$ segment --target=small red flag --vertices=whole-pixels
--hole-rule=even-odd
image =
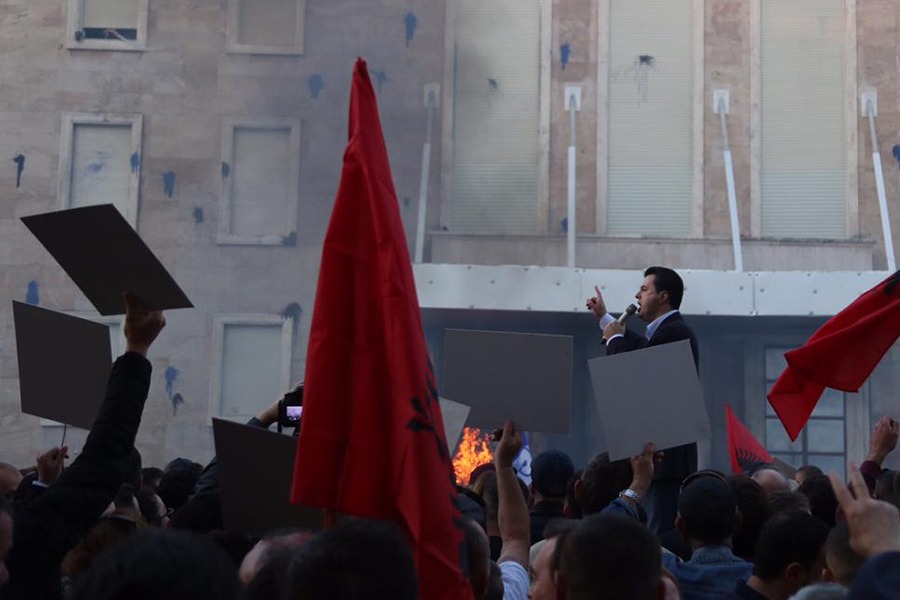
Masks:
[[[375,97],[365,62],[359,59],[354,71],[350,105],[349,143],[345,151],[341,181],[324,245],[308,349],[303,414],[292,489],[293,502],[357,516],[395,521],[403,528],[417,558],[421,598],[455,600],[471,598],[471,589],[463,575],[461,561],[464,546],[450,457],[422,326],[415,285]]]
[[[803,346],[785,353],[788,366],[773,386],[768,396],[769,400],[791,439],[795,440],[806,423],[826,387],[856,393],[900,335],[900,302],[898,285],[900,275],[898,271],[864,294],[828,321]]]
[[[749,470],[754,466],[762,463],[773,464],[773,458],[739,419],[734,414],[730,406],[726,403],[727,433],[732,470],[734,474],[739,474]]]

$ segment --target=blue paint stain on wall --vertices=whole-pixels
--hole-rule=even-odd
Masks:
[[[24,170],[25,162],[26,158],[23,154],[19,154],[12,159],[17,165],[16,180],[16,188],[19,188],[21,184],[21,177]]]
[[[166,369],[164,374],[166,385],[165,389],[167,394],[171,399],[173,395],[173,391],[174,384],[177,379],[179,374],[178,369],[172,366],[168,366]]]
[[[281,246],[296,246],[297,240],[297,236],[296,232],[292,232],[288,235],[282,237]]]
[[[94,162],[96,163],[91,163],[87,165],[86,169],[88,173],[92,174],[96,174],[103,170],[105,164],[101,162]]]
[[[171,398],[173,409],[173,415],[177,414],[177,410],[179,406],[185,402],[181,393],[175,393]]]
[[[300,304],[296,302],[292,302],[285,307],[281,314],[283,318],[293,318],[293,331],[296,335],[299,318],[302,313],[302,308]]]
[[[319,74],[314,74],[309,77],[308,81],[308,85],[311,97],[315,99],[319,98],[320,92],[324,89],[325,85],[324,79],[323,75]]]
[[[134,174],[138,173],[140,166],[140,157],[138,153],[139,152],[135,152],[131,155],[130,160],[131,172]]]
[[[203,209],[199,207],[195,207],[192,214],[195,224],[200,224],[204,222],[204,213]]]
[[[28,282],[26,296],[25,300],[27,304],[35,306],[40,306],[39,284],[33,280]]]
[[[404,208],[409,208],[411,205],[411,198],[408,196],[403,196],[402,201]]]
[[[898,168],[900,168],[900,144],[896,145],[894,145],[892,151],[893,155],[898,162]]]
[[[571,47],[569,43],[561,44],[560,51],[560,58],[563,71],[569,62],[571,54]]]
[[[568,218],[566,217],[562,219],[560,223],[561,233],[567,234],[568,232]]]
[[[226,178],[230,176],[230,171],[231,169],[229,164],[223,161],[221,166],[222,178]]]
[[[172,198],[174,194],[175,185],[176,179],[176,175],[173,171],[169,171],[162,174],[163,179],[164,192],[168,198]]]
[[[406,47],[408,48],[410,44],[414,38],[416,32],[417,26],[417,19],[416,15],[412,12],[407,12],[404,18],[406,38]]]
[[[377,88],[378,93],[380,94],[382,90],[382,86],[388,79],[386,72],[386,70],[371,70],[372,74],[374,77]]]

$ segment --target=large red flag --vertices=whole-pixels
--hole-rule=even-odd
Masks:
[[[788,366],[773,386],[768,398],[792,440],[796,440],[826,387],[856,393],[900,335],[900,299],[898,299],[900,275],[898,271],[864,294],[828,321],[802,347],[785,353]]]
[[[753,467],[762,463],[773,464],[773,458],[746,427],[733,413],[730,405],[726,404],[727,432],[730,456],[733,473],[738,474],[748,471]]]
[[[309,342],[304,394],[304,408],[292,489],[292,501],[356,516],[396,521],[405,531],[414,551],[420,576],[420,598],[455,600],[471,598],[471,591],[461,568],[464,544],[445,433],[423,332],[414,280],[375,97],[365,62],[359,59],[354,70],[350,107],[349,143],[345,151],[342,178],[324,245]]]

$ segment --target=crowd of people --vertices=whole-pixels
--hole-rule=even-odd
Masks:
[[[458,486],[457,503],[465,543],[459,564],[475,599],[590,600],[657,600],[668,599],[807,600],[900,598],[900,474],[881,466],[898,443],[899,422],[883,416],[872,431],[870,450],[858,468],[849,464],[850,485],[808,464],[788,477],[774,465],[762,464],[741,475],[694,469],[650,503],[664,457],[651,442],[632,459],[615,461],[600,453],[579,470],[567,454],[553,449],[539,454],[533,459],[530,485],[524,484],[512,466],[522,447],[522,434],[508,421],[494,449],[494,461],[475,470],[467,486]],[[67,466],[68,448],[59,446],[41,454],[30,469],[0,463],[0,598],[85,600],[200,599],[416,599],[422,596],[412,543],[394,523],[350,518],[316,532],[288,524],[259,538],[224,528],[216,460],[205,466],[178,458],[161,469],[144,466],[134,444],[150,384],[149,348],[165,325],[165,317],[126,295],[126,352],[113,365],[104,402],[79,456]],[[646,315],[651,315],[649,295],[661,296],[651,272],[638,295]],[[278,419],[275,404],[250,421],[266,429]],[[628,343],[619,326],[606,323],[603,330],[613,343]],[[591,307],[603,324],[606,314],[599,292]],[[654,319],[672,317],[672,309],[654,315]]]

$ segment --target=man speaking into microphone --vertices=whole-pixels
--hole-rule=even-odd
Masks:
[[[644,272],[644,279],[635,297],[637,301],[637,313],[647,324],[645,337],[625,328],[625,322],[631,313],[627,310],[618,320],[610,316],[599,288],[595,287],[596,296],[587,300],[587,307],[595,314],[599,321],[608,355],[685,340],[689,340],[696,368],[699,374],[699,354],[696,336],[682,318],[679,309],[683,297],[684,287],[681,277],[672,269],[654,265]],[[682,480],[697,469],[697,449],[695,443],[666,450],[662,463],[656,467],[652,486],[644,504],[648,514],[650,528],[660,534],[674,528],[679,487]]]

